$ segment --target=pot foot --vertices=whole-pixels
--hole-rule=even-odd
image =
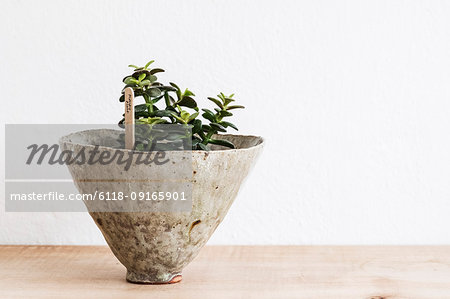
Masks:
[[[132,271],[128,270],[127,271],[126,280],[129,282],[139,284],[172,284],[180,282],[182,279],[182,274],[180,273],[173,273],[175,274],[170,273],[159,275],[140,273],[136,273]]]

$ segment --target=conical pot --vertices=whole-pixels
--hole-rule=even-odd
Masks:
[[[130,282],[139,283],[173,283],[181,280],[183,268],[194,259],[224,218],[237,195],[241,185],[251,169],[263,146],[263,138],[255,136],[231,135],[221,135],[221,138],[234,142],[236,149],[216,148],[210,151],[193,151],[188,154],[192,156],[192,205],[188,211],[174,212],[103,212],[93,211],[88,207],[89,212],[115,256],[127,269],[126,279]],[[78,165],[72,164],[68,166],[75,183],[80,193],[94,193],[92,185],[84,184],[85,178],[99,177],[107,179],[103,186],[110,192],[121,191],[127,188],[132,189],[128,183],[120,183],[123,176],[140,177],[155,177],[154,169],[146,165],[132,165],[127,173],[116,165],[104,166],[100,168],[96,165]],[[91,151],[96,145],[100,145],[103,151],[115,151],[119,150],[108,146],[120,131],[112,130],[90,130],[71,134],[60,139],[61,149],[72,151],[75,155],[82,150]],[[172,173],[177,172],[178,163],[172,162],[157,171]],[[155,187],[145,180],[139,183],[142,189]],[[170,160],[172,156],[175,162],[180,152],[166,152]],[[119,151],[128,151],[120,148]]]

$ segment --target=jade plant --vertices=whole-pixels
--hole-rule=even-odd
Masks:
[[[223,146],[230,148],[235,148],[234,144],[227,140],[221,139],[219,134],[226,132],[228,128],[239,130],[233,123],[223,120],[233,116],[231,110],[243,108],[245,106],[238,105],[234,105],[234,94],[227,96],[221,92],[216,97],[207,97],[215,106],[214,111],[205,108],[201,109],[198,107],[197,102],[194,98],[195,94],[187,88],[183,91],[177,84],[170,82],[168,86],[159,82],[155,74],[165,72],[160,68],[150,68],[155,60],[151,60],[143,67],[139,67],[135,65],[129,65],[133,70],[132,74],[122,79],[125,85],[120,98],[120,102],[124,102],[124,89],[128,87],[132,88],[134,92],[135,98],[143,97],[144,103],[135,106],[135,123],[144,125],[144,129],[140,128],[141,132],[136,132],[136,143],[135,148],[139,150],[148,150],[148,145],[152,144],[152,140],[145,140],[149,135],[143,134],[141,130],[145,130],[146,124],[150,128],[160,124],[177,124],[191,128],[189,136],[177,136],[180,138],[189,138],[191,142],[193,150],[210,150],[209,144],[213,144]],[[123,125],[124,119],[119,122],[119,125]]]

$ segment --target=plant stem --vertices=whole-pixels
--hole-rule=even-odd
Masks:
[[[209,143],[210,139],[215,132],[213,131],[215,130],[210,130],[204,139],[203,138],[202,144],[207,145]]]
[[[150,98],[147,94],[144,93],[143,96],[145,100],[145,101],[148,105],[147,104],[148,111],[149,113],[153,113],[153,104]]]

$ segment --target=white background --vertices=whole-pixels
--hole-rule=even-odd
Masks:
[[[224,221],[213,236],[211,244],[450,244],[450,1],[229,1],[31,1],[2,1],[0,12],[0,55],[1,123],[114,123],[120,118],[123,108],[118,99],[128,64],[144,64],[150,59],[157,59],[155,65],[167,70],[160,78],[164,82],[171,80],[194,91],[202,105],[210,105],[205,98],[220,91],[233,92],[246,109],[236,113],[234,120],[242,133],[263,135],[267,141],[264,152]],[[89,215],[81,213],[4,213],[4,187],[1,183],[0,244],[103,244],[104,240]],[[4,149],[1,145],[1,182],[4,180]],[[4,130],[1,130],[0,143],[4,143]]]

